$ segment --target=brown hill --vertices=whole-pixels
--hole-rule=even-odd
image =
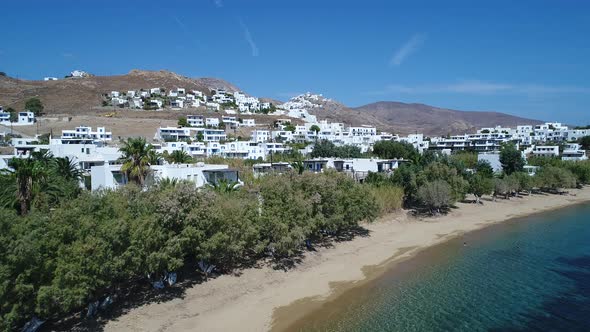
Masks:
[[[406,134],[416,132],[423,133],[428,135],[459,134],[470,132],[477,128],[486,127],[491,127],[499,125],[512,127],[517,125],[532,124],[538,124],[542,121],[519,117],[503,113],[495,112],[484,112],[462,111],[440,108],[422,104],[394,102],[388,102],[382,101],[351,109],[353,112],[357,112],[367,119],[377,119],[380,125],[390,129],[395,132]]]
[[[223,88],[231,92],[239,90],[236,86],[222,80],[213,78],[201,78],[193,79],[167,71],[154,71],[132,70],[127,75],[107,76],[95,76],[84,78],[71,78],[54,81],[36,81],[20,80],[8,77],[0,77],[0,104],[6,107],[10,106],[16,109],[22,109],[27,98],[39,97],[45,105],[45,113],[50,114],[79,114],[101,105],[102,101],[102,94],[112,91],[123,91],[145,89],[158,87],[168,89],[182,87],[188,90],[198,90],[208,94],[211,89]]]
[[[190,78],[168,71],[154,71],[132,70],[127,75],[107,76],[95,76],[84,78],[71,78],[54,81],[29,81],[0,76],[0,105],[23,110],[25,101],[32,97],[39,97],[45,105],[45,112],[50,116],[55,114],[80,115],[104,115],[109,109],[101,107],[103,94],[113,91],[123,91],[145,89],[158,87],[168,89],[183,87],[189,90],[197,90],[209,93],[210,89],[222,88],[231,92],[240,90],[235,86],[223,80],[212,78]],[[334,122],[342,122],[348,125],[372,125],[381,130],[402,134],[420,132],[429,135],[443,135],[449,133],[465,133],[480,127],[487,127],[499,125],[510,126],[521,124],[537,124],[541,121],[527,119],[496,112],[467,112],[434,107],[422,104],[409,104],[397,102],[378,102],[355,108],[350,108],[329,98],[314,102],[322,105],[309,111],[322,119],[327,119]],[[139,112],[130,113],[122,112],[120,118],[131,117],[153,118],[154,114]],[[178,114],[157,114],[168,119],[174,119]],[[263,98],[263,100],[277,102],[273,100]]]

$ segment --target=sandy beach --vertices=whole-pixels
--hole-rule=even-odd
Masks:
[[[284,307],[303,299],[319,303],[335,296],[347,289],[377,276],[392,265],[413,255],[423,249],[471,231],[514,218],[590,201],[590,186],[580,190],[570,190],[570,195],[536,195],[506,200],[500,199],[496,202],[484,201],[484,205],[458,203],[457,208],[445,216],[434,218],[413,218],[404,211],[384,217],[376,222],[365,226],[370,232],[369,236],[356,238],[352,241],[337,243],[333,247],[307,253],[302,263],[290,271],[274,270],[271,266],[240,271],[240,276],[224,275],[187,290],[184,297],[161,303],[154,303],[133,309],[124,315],[109,322],[104,329],[108,331],[251,331],[282,330],[315,308],[307,305],[305,310],[289,310]]]

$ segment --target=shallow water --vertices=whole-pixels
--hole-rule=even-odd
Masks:
[[[304,331],[537,331],[590,331],[590,205],[580,205],[565,209],[519,219],[469,234],[440,246],[434,247],[387,272],[384,276],[325,305],[319,310],[296,324],[293,329]]]

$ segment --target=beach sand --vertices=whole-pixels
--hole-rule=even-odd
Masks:
[[[376,277],[396,263],[414,255],[422,249],[486,226],[514,218],[590,201],[590,186],[580,190],[569,190],[570,195],[537,195],[507,200],[499,199],[495,202],[484,201],[484,205],[458,203],[457,208],[444,216],[433,218],[413,218],[405,211],[387,216],[374,223],[365,225],[370,232],[369,236],[356,238],[351,241],[337,243],[331,248],[324,248],[306,254],[301,264],[288,271],[276,270],[269,266],[242,270],[239,276],[224,275],[188,289],[184,297],[134,308],[122,316],[107,323],[105,331],[247,331],[284,330],[317,307],[308,303],[320,305],[326,300],[332,299],[351,287]],[[297,306],[296,302],[305,301],[306,306]]]

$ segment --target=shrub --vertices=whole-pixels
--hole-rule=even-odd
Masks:
[[[402,188],[395,186],[371,186],[370,188],[373,196],[375,197],[376,204],[378,205],[381,216],[382,215],[394,212],[401,209],[403,205],[404,192]]]

